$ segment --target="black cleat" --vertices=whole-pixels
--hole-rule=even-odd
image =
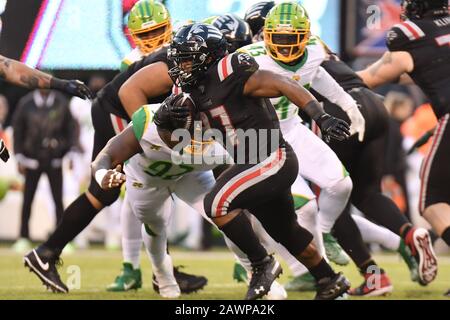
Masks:
[[[338,273],[332,278],[324,278],[319,281],[317,286],[318,286],[317,292],[314,300],[334,300],[345,294],[350,288],[350,284],[349,282],[342,273]]]
[[[174,275],[177,282],[180,288],[181,293],[186,294],[197,292],[199,290],[203,289],[206,285],[208,281],[206,277],[193,275],[179,271],[179,270],[182,266],[174,267]],[[159,285],[154,274],[152,280],[153,284],[153,288],[155,292],[159,293]]]
[[[29,268],[31,272],[35,273],[47,288],[57,293],[68,293],[69,290],[65,284],[61,280],[56,267],[62,265],[61,259],[55,253],[48,249],[43,247],[39,247],[36,249],[34,249],[26,255],[25,255],[23,259],[25,267]]]
[[[270,290],[272,284],[278,276],[282,273],[282,269],[280,264],[271,256],[267,256],[259,263],[252,266],[252,274],[251,279],[245,299],[246,300],[255,300],[261,298],[267,294]]]
[[[443,294],[445,295],[443,296],[450,297],[450,288],[447,292],[448,293]]]

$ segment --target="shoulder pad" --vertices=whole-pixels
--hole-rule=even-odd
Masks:
[[[391,28],[387,35],[386,39],[386,43],[390,51],[399,51],[406,50],[408,45],[412,42],[417,40],[425,36],[425,34],[422,30],[418,25],[411,21],[404,21],[404,22],[397,24]]]
[[[245,73],[254,73],[259,67],[257,63],[253,57],[246,53],[240,52],[236,52],[228,55],[221,59],[217,65],[218,72],[219,78],[221,82],[234,73],[238,76]]]

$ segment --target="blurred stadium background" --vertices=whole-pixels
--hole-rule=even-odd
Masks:
[[[133,47],[132,40],[127,35],[126,24],[128,11],[137,0],[15,0],[11,1],[0,0],[1,19],[0,54],[61,77],[79,79],[89,84],[91,77],[103,77],[107,82],[117,73],[122,59]],[[312,31],[322,37],[329,46],[358,71],[378,57],[386,50],[384,43],[386,31],[399,20],[399,0],[302,0],[313,21]],[[384,164],[386,176],[384,190],[417,225],[426,226],[426,222],[418,215],[418,173],[427,145],[407,157],[406,152],[419,136],[433,127],[435,123],[425,97],[416,86],[387,86],[378,91],[388,98],[386,103],[395,125],[393,136],[401,138],[393,139]],[[181,248],[174,255],[174,261],[189,264],[189,271],[211,276],[209,290],[193,298],[240,298],[244,292],[238,296],[234,292],[238,285],[231,280],[232,255],[216,247],[223,245],[220,237],[209,228],[205,227],[197,214],[186,208],[181,208],[171,224],[170,240]],[[20,268],[20,250],[14,251],[11,246],[18,239],[22,198],[20,190],[23,179],[17,171],[17,165],[13,158],[5,165],[0,165],[0,300],[14,288],[12,298],[50,298],[42,293],[43,287]],[[87,298],[89,293],[96,292],[95,297],[114,298],[125,298],[126,294],[97,296],[118,272],[120,265],[120,244],[119,209],[113,207],[100,214],[93,223],[73,244],[64,256],[68,261],[86,268],[84,285],[76,298]],[[425,290],[421,290],[408,281],[408,275],[403,265],[399,266],[399,260],[377,247],[371,246],[391,274],[398,293],[393,298],[439,298],[450,283],[450,263],[447,247],[438,241],[435,248],[443,258],[438,281]],[[175,27],[188,20],[200,20],[210,16],[225,13],[235,13],[243,17],[244,13],[256,0],[167,0],[162,2],[169,8]],[[55,220],[48,180],[44,177],[40,182],[33,206],[30,227],[31,239],[36,242],[44,240],[52,230]],[[0,135],[12,146],[12,130],[10,125],[17,103],[28,91],[0,81],[0,95],[6,98],[7,103],[0,103]],[[68,155],[64,167],[64,202],[67,206],[85,186],[81,172],[73,169],[73,159]],[[130,295],[133,298],[157,298],[150,290],[150,273],[146,272],[147,285],[142,293]],[[209,260],[225,261],[215,274],[208,268]],[[193,257],[184,250],[213,250],[205,256],[196,253]],[[349,267],[351,280],[360,282],[355,268]],[[77,120],[90,121],[88,107]],[[10,273],[19,274],[16,282]],[[311,298],[300,294],[293,298]],[[95,247],[90,251],[82,251],[90,246]],[[222,279],[219,283],[214,284],[214,279]],[[143,266],[150,268],[147,260]],[[220,297],[220,289],[226,294]]]

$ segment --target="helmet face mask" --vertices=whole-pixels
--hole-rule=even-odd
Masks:
[[[197,23],[182,27],[176,34],[168,52],[168,59],[173,62],[174,67],[169,70],[169,74],[176,85],[181,87],[194,86],[205,74],[211,65],[227,54],[227,43],[224,37],[216,27],[202,23]]]
[[[300,5],[293,3],[281,3],[273,8],[269,13],[266,19],[264,30],[264,41],[269,54],[274,59],[286,63],[290,63],[302,57],[304,53],[310,37],[310,21],[305,9]]]
[[[175,66],[169,70],[169,75],[177,86],[184,87],[184,86],[193,85],[202,77],[203,73],[207,70],[207,66],[208,54],[199,51],[194,44],[189,49],[188,45],[183,48],[172,47],[168,52],[168,58],[172,60]]]
[[[172,27],[169,13],[164,5],[156,1],[150,0],[141,0],[135,4],[130,12],[128,23],[128,27],[131,36],[136,45],[144,54],[148,54],[156,50],[165,44],[170,42],[172,38]]]

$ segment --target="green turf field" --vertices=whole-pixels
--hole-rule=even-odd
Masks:
[[[64,265],[60,270],[63,280],[67,280],[74,270],[80,270],[80,289],[73,290],[66,295],[47,292],[35,275],[30,273],[23,266],[22,257],[5,248],[0,248],[0,299],[36,299],[40,300],[49,299],[161,299],[151,288],[151,271],[149,262],[146,255],[142,251],[144,288],[140,290],[126,293],[111,293],[105,291],[105,287],[120,273],[121,263],[121,253],[95,249],[97,250],[78,251],[71,255],[64,257]],[[246,291],[246,285],[235,283],[231,277],[234,260],[231,254],[222,250],[203,252],[193,252],[173,250],[172,255],[176,265],[186,265],[184,271],[205,275],[209,280],[207,287],[202,291],[189,295],[182,295],[180,299],[242,299]],[[439,256],[439,276],[429,287],[421,287],[409,280],[409,274],[406,267],[395,254],[383,254],[374,256],[379,264],[386,270],[394,285],[394,294],[380,299],[450,299],[444,297],[443,293],[450,289],[450,256]],[[336,268],[345,272],[353,285],[359,285],[361,278],[354,266]],[[289,299],[313,299],[314,293],[289,293]],[[280,281],[285,284],[289,277],[289,270],[284,266],[285,271]]]

